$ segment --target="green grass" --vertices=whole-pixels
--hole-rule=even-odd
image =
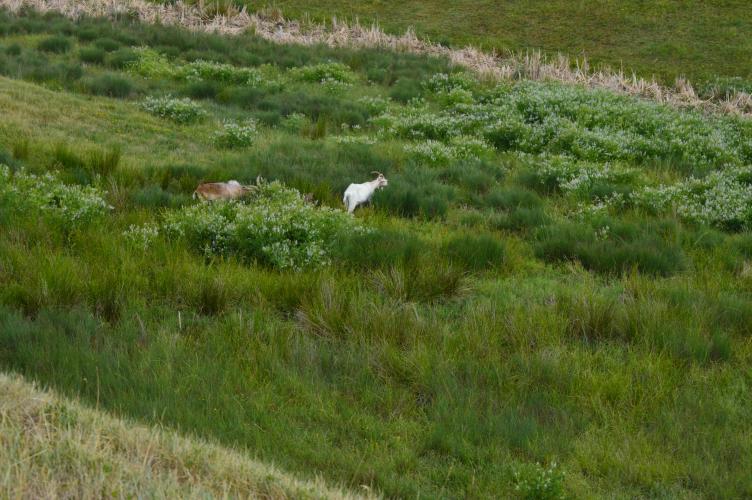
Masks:
[[[0,366],[118,415],[218,441],[308,480],[318,476],[356,492],[365,487],[389,497],[538,497],[563,493],[572,497],[750,497],[750,462],[752,287],[749,197],[750,121],[678,110],[604,92],[529,82],[492,87],[468,77],[462,97],[475,104],[452,105],[455,95],[425,84],[437,73],[453,70],[446,61],[378,51],[336,51],[322,47],[274,46],[246,34],[233,39],[123,21],[84,19],[78,22],[30,13],[5,17],[0,66],[0,162],[7,165],[0,183]],[[346,184],[367,180],[375,169],[385,173],[390,184],[354,217],[371,232],[328,236],[330,266],[283,269],[252,246],[242,250],[205,246],[163,230],[151,237],[147,230],[187,213],[199,181],[254,181],[258,175],[311,194],[317,206],[339,209]],[[181,123],[154,115],[142,107],[147,97],[186,97],[196,89],[181,71],[199,59],[238,66],[202,79],[215,90],[193,96],[202,119]],[[259,120],[252,142],[233,149],[216,147],[215,136],[225,120]],[[67,218],[68,194],[80,189],[102,194],[109,205],[88,218]],[[134,42],[168,56],[140,72],[109,60]],[[318,71],[329,60],[347,65],[348,85],[302,81],[294,76]],[[95,92],[85,83],[104,74],[131,82],[131,93],[117,97]],[[100,61],[80,63],[79,55],[100,39],[127,41]],[[28,187],[15,191],[29,175],[56,172],[46,185],[60,189],[52,199]],[[39,52],[37,41],[64,32],[74,41],[68,52]],[[425,103],[383,102],[401,81],[408,81]],[[239,242],[255,242],[254,228],[222,226]],[[31,70],[61,65],[81,67],[79,76],[56,70],[42,75]],[[676,189],[678,200],[656,200],[662,183]],[[311,230],[296,225],[289,239],[306,242]],[[262,79],[238,84],[235,76],[258,73]],[[707,221],[685,206],[706,208]]]
[[[748,62],[752,56],[752,17],[747,2],[740,0],[720,2],[698,0],[653,2],[602,0],[587,2],[574,2],[563,0],[536,2],[517,0],[501,2],[464,0],[458,1],[425,0],[399,4],[372,0],[352,3],[334,0],[280,0],[272,3],[286,16],[299,19],[307,15],[316,20],[330,21],[333,15],[340,19],[358,19],[363,23],[377,21],[385,30],[400,33],[412,25],[419,35],[441,43],[459,47],[469,44],[487,49],[520,51],[539,49],[551,54],[563,53],[572,57],[587,57],[593,64],[605,64],[647,77],[655,75],[671,84],[676,76],[687,76],[693,81],[713,80],[718,76],[752,78],[752,69]],[[259,8],[257,4],[251,4],[251,8]]]

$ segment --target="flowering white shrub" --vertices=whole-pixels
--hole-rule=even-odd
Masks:
[[[462,134],[464,130],[458,117],[448,113],[439,114],[431,112],[425,104],[420,104],[416,106],[401,108],[386,112],[372,119],[370,121],[386,135],[410,139],[426,139],[446,141],[450,138]]]
[[[89,223],[104,215],[113,208],[105,201],[103,193],[97,188],[90,186],[66,185],[50,172],[40,176],[27,173],[23,170],[17,170],[13,174],[7,166],[0,165],[0,200],[4,201],[10,209],[25,212],[32,210],[39,212],[65,229],[69,229]]]
[[[634,163],[668,161],[688,170],[752,164],[752,126],[740,117],[711,117],[697,112],[677,109],[605,91],[598,91],[555,83],[523,82],[512,85],[502,84],[492,91],[474,95],[471,86],[452,85],[448,76],[436,76],[425,85],[434,92],[441,107],[437,110],[422,103],[415,103],[403,108],[385,110],[371,122],[384,135],[412,139],[429,139],[447,142],[453,136],[466,135],[484,138],[498,150],[534,153],[565,154],[588,161],[624,161]]]
[[[165,213],[163,228],[169,236],[184,239],[196,248],[207,254],[220,255],[237,255],[248,261],[256,261],[281,269],[299,269],[321,267],[329,264],[331,248],[344,232],[364,231],[355,219],[341,211],[323,207],[316,207],[306,202],[297,190],[287,188],[277,182],[262,185],[246,203],[236,201],[204,203]]]
[[[202,109],[200,105],[187,98],[180,99],[169,96],[163,97],[148,97],[142,102],[141,107],[148,112],[157,116],[171,120],[181,124],[191,123],[206,115],[206,112]]]
[[[142,226],[130,225],[129,227],[123,234],[127,241],[133,246],[144,250],[148,249],[159,234],[159,227],[155,224],[146,224]]]
[[[544,467],[539,464],[528,464],[516,467],[513,472],[514,488],[520,498],[534,500],[557,500],[565,498],[563,484],[564,474],[554,461],[550,466]]]
[[[355,75],[347,65],[340,63],[322,63],[320,64],[300,67],[291,69],[288,74],[295,80],[314,83],[338,82],[342,84],[352,84],[356,80]]]
[[[299,132],[305,127],[310,124],[310,120],[304,113],[294,112],[283,118],[281,123],[281,127],[286,130],[292,132]]]
[[[376,144],[377,140],[373,137],[365,135],[342,135],[340,136],[332,136],[332,140],[336,143],[341,144],[352,144],[371,145]]]
[[[351,86],[350,83],[340,81],[336,79],[330,78],[323,78],[320,82],[323,88],[328,92],[332,94],[336,94],[342,91]]]
[[[577,161],[567,157],[559,156],[545,156],[540,158],[542,165],[537,172],[542,182],[554,182],[556,186],[566,193],[587,193],[597,182],[605,182],[615,184],[630,184],[636,179],[637,171],[619,164],[599,164]]]
[[[390,103],[390,99],[377,96],[365,96],[358,99],[358,102],[364,105],[369,112],[373,114],[382,113],[389,107]]]
[[[216,146],[222,148],[238,148],[250,146],[253,142],[257,135],[257,122],[253,119],[249,119],[242,123],[239,123],[230,121],[226,121],[222,124],[222,128],[214,133],[213,141]]]
[[[439,73],[432,76],[431,78],[424,82],[424,86],[428,91],[436,93],[445,92],[450,92],[457,89],[469,91],[477,86],[477,81],[470,73],[461,72],[451,74]]]
[[[653,187],[646,187],[634,195],[636,205],[659,213],[671,210],[684,219],[718,226],[729,229],[738,229],[752,225],[752,169],[748,167],[711,173],[703,179],[691,178],[674,185]]]
[[[429,140],[417,143],[405,145],[405,151],[412,154],[420,160],[435,165],[440,165],[448,163],[454,156],[454,149],[440,141],[432,140]]]
[[[227,83],[245,85],[257,87],[263,83],[263,78],[260,71],[254,68],[239,67],[228,64],[202,60],[197,60],[182,66],[180,72],[182,77],[188,80],[194,81],[211,80]]]
[[[456,159],[477,159],[492,149],[484,141],[471,137],[461,136],[459,137],[453,137],[448,144],[434,140],[429,140],[413,144],[409,144],[405,146],[405,150],[414,155],[422,161],[435,165],[442,165]]]

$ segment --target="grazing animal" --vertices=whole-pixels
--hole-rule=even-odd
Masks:
[[[352,214],[356,207],[361,204],[369,202],[375,191],[388,185],[388,181],[381,172],[374,171],[373,174],[377,174],[377,178],[375,180],[359,184],[350,184],[347,188],[344,193],[343,201],[348,212]]]
[[[193,194],[193,199],[197,198],[204,201],[225,200],[236,199],[246,195],[255,189],[257,186],[244,186],[235,180],[231,180],[225,183],[224,182],[212,183],[201,183],[196,189]]]

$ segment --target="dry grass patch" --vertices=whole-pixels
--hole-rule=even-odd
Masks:
[[[76,402],[60,398],[52,393],[40,390],[16,376],[0,373],[0,461],[0,498],[85,498],[121,497],[156,498],[360,498],[341,490],[329,488],[319,480],[303,481],[295,479],[271,466],[255,461],[240,453],[199,440],[186,438],[164,429],[133,424],[84,407]]]

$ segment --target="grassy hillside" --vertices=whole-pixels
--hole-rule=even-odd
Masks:
[[[678,0],[655,2],[601,0],[585,2],[575,2],[564,0],[533,2],[523,0],[493,1],[461,0],[457,1],[425,0],[410,2],[380,1],[373,0],[354,2],[338,0],[280,0],[270,3],[279,7],[286,16],[298,18],[308,15],[319,21],[328,21],[333,16],[346,19],[358,18],[363,22],[378,21],[381,26],[389,31],[402,32],[412,25],[419,35],[444,43],[459,46],[470,44],[488,49],[513,50],[541,49],[549,53],[561,52],[574,57],[585,56],[594,63],[605,63],[616,69],[621,67],[647,77],[655,75],[671,84],[676,76],[685,76],[695,81],[714,80],[717,76],[752,78],[752,16],[748,2],[741,0],[724,1]],[[257,2],[246,2],[253,7],[259,7]]]
[[[323,477],[327,482],[395,497],[742,497],[752,495],[750,476],[752,352],[752,122],[738,117],[700,114],[600,91],[541,82],[484,83],[440,60],[388,52],[273,45],[246,34],[232,39],[133,22],[40,16],[28,11],[19,16],[0,12],[0,164],[0,365],[118,415],[218,440],[305,478]],[[243,202],[203,205],[190,197],[198,182],[235,179],[252,184],[259,175],[267,179]],[[352,218],[341,212],[341,193],[350,182],[364,182],[378,169],[390,183]]]
[[[0,468],[4,471],[0,480],[0,491],[5,498],[100,498],[104,497],[195,498],[356,498],[314,482],[307,483],[294,480],[271,467],[254,461],[242,454],[197,440],[190,440],[163,429],[146,427],[119,420],[48,392],[42,391],[16,376],[0,374],[0,445]]]

